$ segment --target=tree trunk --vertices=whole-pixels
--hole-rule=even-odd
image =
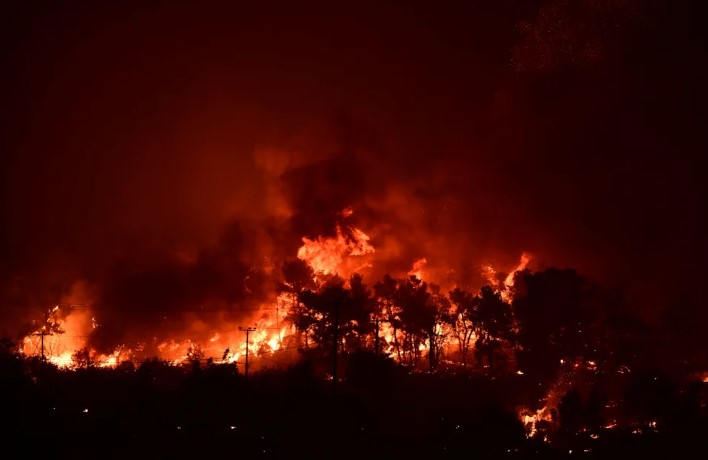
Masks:
[[[398,360],[400,364],[402,361],[400,345],[398,339],[397,330],[394,325],[393,330],[394,345],[398,356]]]
[[[434,335],[434,331],[432,328],[429,332],[429,373],[432,373],[434,368],[435,352]]]
[[[468,331],[465,332],[464,347],[464,359],[463,363],[466,367],[468,364],[468,358],[471,335]]]

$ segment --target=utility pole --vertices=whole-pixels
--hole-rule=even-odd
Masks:
[[[44,350],[44,337],[53,335],[53,334],[43,330],[41,331],[33,334],[33,335],[42,337],[41,338],[41,360],[44,361],[46,360]]]
[[[248,327],[244,328],[242,327],[238,327],[239,331],[242,331],[246,333],[246,344],[245,367],[245,376],[246,380],[248,380],[249,370],[249,333],[256,330],[256,328],[254,327]]]
[[[279,324],[279,308],[280,300],[276,298],[276,326],[278,333],[278,342],[279,346],[282,346],[282,341],[281,332]]]
[[[375,320],[375,357],[378,357],[379,351],[379,320],[377,317]]]

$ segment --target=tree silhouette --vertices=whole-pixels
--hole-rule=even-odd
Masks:
[[[435,343],[435,327],[439,318],[427,284],[414,276],[398,281],[398,287],[395,298],[395,302],[400,308],[400,317],[404,334],[404,351],[408,354],[409,365],[416,366],[420,355],[420,347],[427,339],[429,346],[434,350],[429,350],[432,369],[435,353],[434,349]]]
[[[285,319],[295,326],[299,343],[304,335],[306,345],[312,324],[307,317],[303,318],[303,307],[300,296],[306,290],[313,290],[317,287],[314,278],[314,273],[310,266],[305,262],[299,259],[284,262],[282,269],[283,279],[276,287],[278,295],[285,294],[289,299],[288,314]]]
[[[474,337],[477,320],[477,306],[473,296],[467,292],[456,288],[448,294],[454,308],[449,311],[446,317],[446,321],[450,324],[452,330],[458,342],[460,358],[460,362],[466,366],[468,362],[468,355],[473,335]]]
[[[494,371],[494,357],[495,351],[499,348],[503,341],[512,339],[512,315],[511,306],[503,300],[500,293],[489,286],[483,286],[479,295],[474,298],[474,302],[477,321],[479,325],[479,334],[475,345],[476,349],[487,356],[490,372]]]
[[[17,343],[8,338],[2,337],[4,338],[0,338],[0,357],[13,356],[17,356]]]
[[[299,299],[303,307],[296,319],[304,330],[309,331],[314,342],[320,347],[324,347],[333,342],[335,327],[339,327],[339,324],[349,324],[342,332],[348,333],[352,316],[350,307],[351,301],[350,292],[344,286],[344,280],[335,276],[327,282],[325,286],[316,291],[309,289],[301,292]],[[335,326],[335,315],[339,317]]]
[[[445,346],[449,338],[449,330],[443,326],[447,323],[448,315],[451,308],[451,304],[450,299],[441,292],[441,288],[437,285],[431,283],[430,287],[432,304],[434,311],[434,323],[429,335],[429,350],[430,372],[439,362]]]
[[[588,282],[574,270],[548,269],[542,272],[531,273],[527,270],[516,275],[513,310],[518,323],[519,330],[518,334],[519,348],[517,352],[517,362],[524,371],[530,371],[543,375],[550,376],[559,368],[561,358],[573,362],[576,357],[584,355],[589,348],[591,323],[587,304],[588,296]]]
[[[345,337],[348,347],[353,349],[366,348],[366,338],[376,330],[372,321],[375,317],[376,311],[376,302],[372,295],[371,290],[364,284],[362,275],[355,273],[350,277],[349,284],[349,292],[350,298],[348,304],[348,308],[344,313],[343,319],[348,321],[348,331]]]
[[[187,350],[186,357],[187,361],[192,367],[193,371],[198,371],[201,366],[201,361],[205,358],[206,354],[205,352],[199,344],[194,343],[189,346]]]
[[[392,332],[393,346],[400,363],[402,359],[401,345],[398,339],[398,332],[401,330],[402,322],[399,315],[401,310],[396,303],[396,295],[398,287],[398,282],[387,273],[381,281],[375,284],[374,289],[376,300],[374,319],[387,322],[392,327]]]
[[[75,367],[80,368],[86,368],[92,366],[91,354],[90,350],[86,347],[76,350],[72,355],[72,361]]]

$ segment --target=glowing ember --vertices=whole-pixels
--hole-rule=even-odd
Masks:
[[[527,437],[534,437],[538,432],[538,424],[543,421],[550,422],[554,421],[549,406],[545,406],[537,411],[525,411],[520,414],[520,418],[526,429]]]
[[[527,408],[523,408],[518,412],[519,417],[526,429],[527,438],[533,437],[539,434],[541,423],[554,424],[557,422],[554,416],[557,412],[557,409],[561,399],[571,384],[572,375],[561,373],[556,381],[551,387],[547,395],[543,401],[545,403],[543,407],[535,411]],[[546,433],[544,433],[544,441],[547,441]]]

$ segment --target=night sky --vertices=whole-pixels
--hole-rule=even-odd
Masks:
[[[169,298],[152,290],[171,290],[187,278],[186,302],[209,295],[238,303],[242,292],[231,292],[233,280],[247,275],[251,266],[295,257],[301,238],[333,233],[341,209],[352,207],[351,221],[372,237],[381,271],[407,270],[417,258],[426,257],[431,267],[450,267],[462,280],[477,276],[481,262],[513,267],[523,250],[533,254],[536,267],[571,267],[626,293],[629,305],[650,320],[680,300],[705,305],[706,251],[705,167],[708,46],[700,2],[657,0],[500,0],[448,4],[425,2],[264,2],[140,2],[131,7],[103,2],[3,2],[0,12],[2,103],[0,278],[1,333],[15,335],[17,322],[28,318],[24,306],[52,305],[80,279],[96,289],[95,303],[123,308],[124,303],[138,304],[132,318]],[[123,282],[131,273],[172,273],[164,283]],[[191,267],[187,276],[174,267]]]

